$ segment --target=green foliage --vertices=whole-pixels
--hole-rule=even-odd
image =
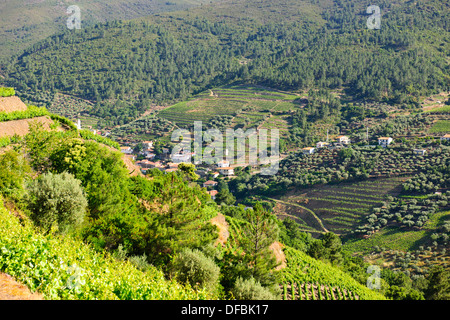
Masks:
[[[24,190],[24,182],[30,172],[31,174],[31,169],[28,164],[25,160],[22,155],[17,152],[13,150],[10,150],[0,155],[0,194],[8,197],[16,199],[20,199],[23,194]]]
[[[7,273],[28,286],[33,292],[38,291],[43,294],[45,298],[56,300],[72,300],[76,299],[85,300],[137,300],[154,299],[167,300],[190,299],[207,299],[211,297],[202,291],[194,291],[175,282],[166,280],[163,274],[152,266],[144,273],[136,269],[131,263],[120,261],[110,258],[108,254],[95,252],[91,247],[68,236],[44,236],[36,232],[30,224],[23,226],[17,218],[7,212],[0,201],[0,270]]]
[[[225,189],[222,189],[217,193],[215,198],[215,202],[220,205],[224,204],[230,206],[234,205],[236,201],[236,199],[233,195],[229,190],[228,188],[223,188]]]
[[[183,173],[186,177],[187,179],[191,181],[195,181],[199,179],[199,177],[195,172],[196,169],[194,164],[188,163],[180,163],[178,166],[179,171]]]
[[[302,232],[299,229],[299,225],[295,221],[288,217],[288,218],[283,219],[281,223],[279,223],[280,229],[280,240],[283,244],[301,251],[306,252],[311,244],[314,240],[310,233]]]
[[[271,291],[264,287],[256,280],[252,277],[248,279],[242,279],[240,276],[236,281],[234,287],[232,291],[233,296],[238,300],[277,300],[277,298]]]
[[[6,97],[13,96],[15,95],[15,91],[14,88],[10,88],[0,87],[0,97]]]
[[[335,265],[341,264],[343,260],[342,253],[342,244],[339,237],[333,233],[329,232],[321,236],[320,241],[316,241],[312,242],[307,252],[310,256],[316,259],[326,260],[330,262]]]
[[[430,129],[429,132],[432,133],[445,133],[450,132],[450,121],[446,120],[439,120],[441,121],[437,121]]]
[[[176,279],[182,283],[188,283],[193,287],[204,288],[211,292],[216,292],[218,288],[220,272],[220,268],[215,263],[213,259],[206,256],[199,250],[195,249],[193,250],[186,248],[177,254],[177,255],[174,259],[172,266],[172,271],[175,275]]]
[[[5,137],[0,137],[0,148],[2,148],[8,146],[11,142],[11,138],[8,136],[3,136]]]
[[[41,107],[41,108],[34,106],[28,105],[26,111],[20,111],[4,112],[0,112],[0,122],[10,121],[14,120],[29,119],[37,117],[46,116],[50,115],[50,114],[45,107]]]
[[[289,247],[285,247],[284,250],[287,260],[287,267],[281,270],[281,281],[289,282],[312,283],[319,283],[332,287],[336,287],[350,291],[357,295],[360,300],[382,300],[386,299],[382,294],[368,288],[354,279],[347,273],[325,262],[313,258],[302,252]]]
[[[65,31],[46,39],[14,57],[6,65],[7,82],[23,91],[70,92],[75,95],[96,102],[93,113],[110,125],[124,124],[134,120],[151,105],[183,100],[191,95],[221,84],[229,84],[236,80],[287,90],[344,89],[347,94],[360,99],[417,105],[420,96],[448,89],[447,36],[446,21],[450,20],[444,2],[435,0],[419,3],[398,1],[381,5],[389,26],[373,32],[365,30],[367,1],[346,0],[333,2],[301,2],[302,12],[298,13],[299,1],[287,1],[280,12],[278,2],[266,2],[263,7],[258,3],[239,2],[222,6],[219,13],[212,3],[188,12],[149,17],[139,21],[104,23],[83,28],[83,33]],[[312,117],[327,119],[332,111],[331,104],[325,102]],[[360,118],[360,110],[350,110],[345,116]],[[252,7],[252,19],[247,19],[242,14]],[[306,142],[301,131],[293,135]],[[417,21],[413,26],[407,21]]]
[[[52,120],[57,122],[68,127],[71,130],[77,130],[77,128],[75,124],[73,122],[66,118],[62,116],[60,116],[52,113],[51,112],[50,117]]]
[[[435,266],[430,272],[427,278],[428,282],[428,286],[425,291],[425,296],[427,300],[450,300],[450,272],[443,269],[442,266]]]
[[[242,237],[239,242],[240,246],[245,253],[245,258],[248,262],[248,275],[254,278],[265,286],[270,286],[276,282],[275,275],[272,270],[278,265],[273,253],[269,248],[278,238],[279,231],[275,216],[263,208],[261,204],[257,203],[253,209],[246,210],[244,214],[244,219],[247,223],[242,226]]]
[[[86,140],[93,140],[100,143],[114,148],[118,150],[120,149],[120,144],[107,138],[96,134],[88,130],[80,130],[79,132],[81,137]]]
[[[53,228],[61,233],[65,233],[71,229],[76,229],[81,226],[84,219],[86,209],[88,204],[82,189],[80,185],[80,181],[74,178],[71,174],[65,172],[61,174],[46,173],[40,176],[35,180],[31,181],[27,187],[28,198],[28,207],[31,212],[31,219],[45,232],[50,232]]]
[[[31,166],[36,170],[40,172],[47,170],[51,167],[51,162],[50,158],[53,153],[57,149],[60,142],[66,139],[74,138],[77,134],[71,131],[67,132],[61,132],[47,131],[43,128],[43,124],[38,122],[31,122],[29,128],[29,133],[24,138],[23,144],[24,142],[25,149],[29,156],[31,161],[30,162]]]

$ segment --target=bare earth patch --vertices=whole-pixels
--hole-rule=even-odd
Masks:
[[[19,97],[15,96],[10,96],[12,97],[0,97],[0,112],[6,112],[21,111],[25,111],[27,110],[27,106],[21,101]]]
[[[282,269],[286,267],[286,257],[282,249],[283,248],[283,244],[279,243],[281,242],[276,241],[269,247],[274,253],[276,257],[277,262],[281,264],[277,267],[276,266],[276,270],[278,270]]]
[[[4,273],[0,273],[0,300],[44,300],[43,296],[37,293],[32,293],[25,285],[21,284],[16,281],[10,276]]]
[[[215,243],[216,247],[219,243],[223,246],[225,246],[225,242],[226,243],[229,236],[228,225],[226,221],[225,217],[223,214],[219,213],[216,217],[211,220],[212,224],[217,226],[219,230],[219,237]]]
[[[29,126],[32,121],[36,121],[43,124],[45,130],[50,130],[50,126],[53,122],[49,117],[45,116],[42,117],[38,117],[30,119],[16,120],[12,121],[0,122],[0,137],[5,136],[13,136],[16,134],[20,136],[23,136],[29,133]]]

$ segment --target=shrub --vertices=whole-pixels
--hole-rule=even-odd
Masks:
[[[13,96],[15,95],[15,91],[14,88],[10,88],[0,87],[0,97],[6,97]]]
[[[13,150],[9,150],[0,156],[0,193],[11,198],[20,198],[23,192],[23,186],[26,176],[31,170],[31,169],[20,154]]]
[[[143,255],[137,256],[132,256],[128,259],[132,265],[133,265],[138,269],[142,271],[146,271],[149,270],[151,265],[148,262],[147,256],[144,253]]]
[[[236,281],[234,288],[232,289],[232,293],[236,299],[241,300],[277,300],[276,296],[252,277],[248,279],[243,280],[240,276]]]
[[[196,249],[192,250],[185,247],[174,259],[172,270],[175,273],[178,280],[184,283],[188,283],[194,287],[205,288],[211,291],[215,291],[217,289],[219,281],[220,269],[215,263],[213,259],[206,256],[200,251]]]
[[[54,228],[63,233],[67,232],[69,228],[76,228],[83,222],[87,201],[85,197],[79,180],[75,179],[71,174],[64,172],[60,174],[54,174],[50,173],[44,174],[37,179],[32,181],[28,186],[29,209],[31,210],[31,218],[37,225],[47,232]]]

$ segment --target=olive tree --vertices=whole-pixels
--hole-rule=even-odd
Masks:
[[[75,179],[71,174],[64,172],[60,174],[47,173],[42,175],[28,184],[27,189],[28,207],[31,212],[31,218],[37,226],[41,227],[46,233],[53,229],[61,233],[65,233],[71,229],[75,229],[80,226],[84,219],[86,209],[88,204],[79,180]]]

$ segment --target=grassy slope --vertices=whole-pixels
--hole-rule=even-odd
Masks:
[[[285,134],[290,126],[286,121],[286,117],[289,111],[298,108],[300,104],[296,100],[301,96],[294,94],[281,93],[272,89],[263,89],[258,87],[234,85],[215,88],[197,95],[190,100],[181,102],[171,106],[159,112],[158,116],[183,126],[192,126],[194,121],[201,121],[206,125],[214,116],[225,115],[233,115],[232,128],[244,127],[244,129],[254,127],[256,122],[265,118],[271,113],[276,113],[267,122],[263,128],[269,129],[274,127],[274,123],[277,124],[275,127]],[[245,124],[246,119],[250,121]]]
[[[410,230],[406,231],[396,228],[388,227],[376,233],[368,239],[358,239],[349,241],[343,245],[345,249],[352,252],[360,252],[367,253],[373,250],[375,246],[383,247],[389,250],[411,251],[416,250],[430,241],[429,237],[432,233],[436,232],[439,227],[441,222],[449,218],[450,212],[439,212],[430,217],[430,221],[427,221],[421,230]]]

